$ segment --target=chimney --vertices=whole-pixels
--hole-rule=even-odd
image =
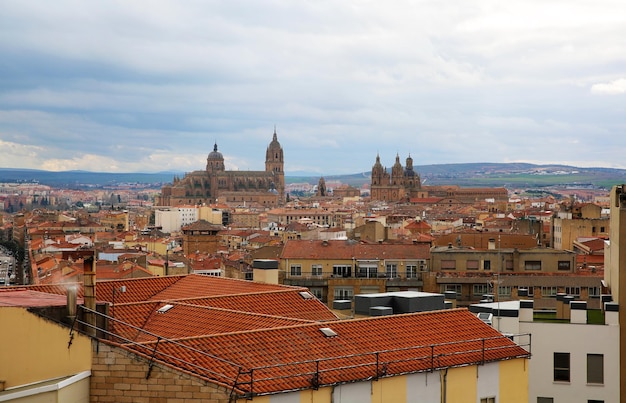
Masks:
[[[564,293],[557,293],[556,296],[556,319],[564,319],[564,307],[563,298],[567,295]]]
[[[533,322],[533,315],[534,301],[532,300],[520,300],[519,321],[522,322]]]
[[[619,325],[619,304],[611,302],[604,303],[605,323],[607,325]]]
[[[570,320],[571,316],[571,309],[570,304],[574,299],[574,297],[569,295],[565,295],[563,298],[563,319],[565,319]]]
[[[279,262],[277,260],[267,259],[256,259],[252,261],[253,275],[253,281],[256,282],[272,284],[279,284],[278,271]]]
[[[85,311],[85,320],[87,328],[85,329],[87,334],[95,337],[96,333],[96,317],[95,313],[96,307],[96,272],[95,267],[96,261],[95,254],[92,256],[85,257],[83,266],[84,274],[84,305],[89,311]]]
[[[604,310],[605,306],[605,303],[612,302],[612,295],[610,294],[601,294],[600,299],[601,308]]]
[[[77,299],[77,290],[75,286],[70,286],[67,290],[67,316],[72,320],[74,319],[76,315]]]
[[[583,324],[587,323],[587,301],[571,301],[570,304],[570,323]]]

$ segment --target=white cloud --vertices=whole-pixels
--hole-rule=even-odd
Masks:
[[[607,83],[598,83],[591,86],[591,92],[595,94],[610,95],[617,95],[626,93],[626,78],[620,78]]]

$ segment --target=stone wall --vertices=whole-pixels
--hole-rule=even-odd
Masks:
[[[120,348],[102,343],[97,341],[93,341],[93,357],[90,399],[91,403],[106,402],[159,403],[190,403],[194,402],[219,403],[229,403],[230,390],[207,382],[193,376],[161,364],[155,363],[147,380],[149,360]]]

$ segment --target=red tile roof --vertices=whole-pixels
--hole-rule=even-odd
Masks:
[[[67,298],[63,295],[47,293],[21,287],[4,287],[0,289],[0,306],[10,307],[8,306],[27,307],[38,307],[65,306],[67,303]],[[79,299],[79,303],[83,302]]]
[[[326,305],[316,298],[309,299],[305,299],[299,294],[304,290],[285,290],[283,291],[275,291],[223,296],[184,300],[185,303],[202,306],[207,306],[240,311],[259,314],[270,315],[316,321],[326,321],[337,320],[337,317],[328,309]]]
[[[325,324],[305,324],[262,330],[246,331],[172,341],[164,340],[142,344],[126,344],[125,348],[212,381],[234,388],[242,394],[265,394],[375,378],[387,376],[529,356],[526,351],[464,309],[457,309],[342,321]],[[319,330],[324,327],[330,327],[337,335],[329,338]]]
[[[430,255],[430,245],[427,243],[404,243],[400,244],[382,243],[361,243],[349,240],[345,241],[341,240],[317,241],[311,240],[288,240],[283,248],[281,258],[286,259],[326,259],[330,260],[363,259],[429,259]]]
[[[136,342],[149,341],[156,341],[158,336],[173,339],[200,336],[294,325],[309,321],[244,312],[172,302],[172,308],[163,313],[159,313],[159,309],[167,305],[162,302],[147,302],[137,304],[115,305],[110,311],[110,315],[116,319],[110,323],[112,331],[126,340],[131,340]]]

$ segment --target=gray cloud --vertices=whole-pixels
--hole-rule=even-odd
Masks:
[[[220,1],[140,1],[124,3],[20,0],[3,2],[0,26],[0,141],[4,151],[1,167],[127,171],[193,170],[202,168],[215,141],[232,169],[262,169],[265,150],[275,125],[286,154],[286,169],[332,174],[369,170],[378,152],[385,165],[392,166],[397,152],[403,160],[410,152],[417,164],[516,161],[623,167],[626,47],[626,3],[610,0],[598,5],[583,0],[546,2],[481,0],[476,2],[395,1],[383,4],[358,2]]]

